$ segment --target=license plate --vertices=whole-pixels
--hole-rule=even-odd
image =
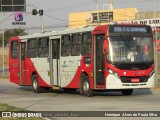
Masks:
[[[140,82],[140,79],[138,78],[133,78],[132,77],[131,82],[136,83],[136,82]]]

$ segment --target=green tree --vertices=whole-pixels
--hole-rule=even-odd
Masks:
[[[8,42],[10,37],[18,36],[27,35],[27,34],[24,29],[16,28],[14,29],[9,29],[4,32],[4,45],[6,46]],[[0,46],[2,46],[2,35],[0,35]]]

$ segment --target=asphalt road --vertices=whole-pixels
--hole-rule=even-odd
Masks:
[[[52,91],[45,93],[41,93],[37,94],[32,92],[30,88],[31,87],[25,87],[19,86],[9,82],[8,80],[0,80],[0,103],[4,103],[17,107],[22,108],[33,111],[160,111],[160,90],[159,88],[151,89],[141,89],[135,90],[133,94],[130,96],[124,96],[119,92],[102,92],[98,93],[93,97],[85,97],[81,95],[80,95],[78,91],[75,92],[65,93],[62,91]],[[66,118],[61,118],[64,119]],[[95,119],[97,118],[92,118]]]

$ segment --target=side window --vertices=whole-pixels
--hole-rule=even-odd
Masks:
[[[79,34],[74,34],[72,35],[71,46],[71,54],[72,56],[76,56],[80,55],[80,47],[81,39],[81,35]]]
[[[66,36],[62,36],[61,47],[61,56],[69,56],[70,54],[70,35],[64,35]]]
[[[21,59],[24,60],[26,59],[26,42],[22,42],[21,45]]]
[[[54,39],[56,40],[52,40],[52,53],[53,59],[59,59],[60,55],[59,53],[60,47],[59,39]]]
[[[81,51],[82,49],[81,54],[83,55],[87,55],[91,54],[92,38],[92,35],[89,31],[88,33],[83,33],[82,36],[82,44],[81,48],[82,46]]]
[[[48,57],[49,53],[49,39],[47,38],[39,38],[38,42],[39,44],[38,53],[38,57]]]
[[[18,58],[18,41],[15,41],[11,42],[11,58],[14,59]]]
[[[27,42],[27,57],[29,58],[33,58],[37,57],[37,53],[38,43],[37,44],[38,40],[36,38],[34,39],[29,39]]]

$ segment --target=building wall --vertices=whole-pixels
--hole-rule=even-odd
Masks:
[[[107,20],[100,23],[98,24],[106,24],[110,22],[114,22],[128,20],[132,20],[136,18],[136,13],[138,12],[136,8],[126,8],[124,9],[120,9],[108,10],[104,10],[98,11],[98,13],[109,13],[113,13],[113,19],[110,15],[109,17],[109,14],[106,15],[106,17],[108,16]],[[92,17],[91,19],[92,14],[97,14],[97,12],[97,11],[92,11],[94,12],[86,12],[74,13],[70,13],[69,16],[69,27],[70,29],[74,28],[78,28],[83,27],[89,25],[97,25],[97,22],[93,22],[92,18],[93,19]]]
[[[154,17],[159,18],[160,18],[160,11],[152,12],[154,11],[150,11],[148,12],[140,12],[136,13],[136,18],[134,19],[145,19],[156,18]],[[156,13],[156,14],[155,15],[155,13]]]

